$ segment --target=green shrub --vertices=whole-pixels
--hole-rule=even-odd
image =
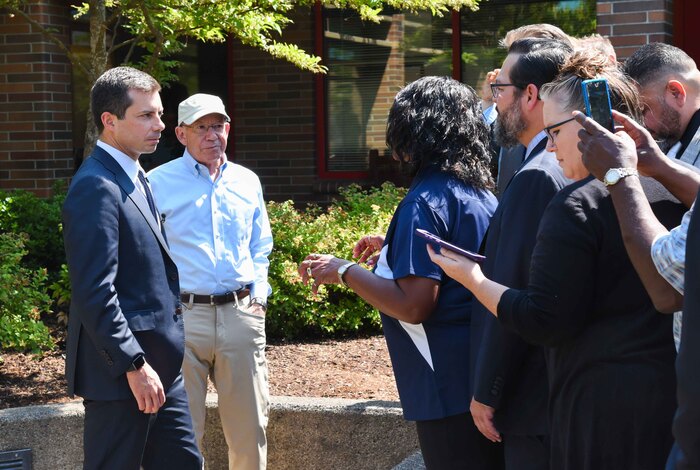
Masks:
[[[25,234],[3,233],[0,236],[0,349],[7,350],[31,351],[36,352],[53,348],[54,344],[48,329],[40,320],[40,314],[49,312],[51,301],[47,294],[45,284],[47,279],[46,268],[33,270],[22,266],[22,258],[28,253],[24,246],[28,239]]]
[[[295,209],[292,202],[277,203],[271,202],[267,205],[271,222],[275,246],[270,257],[269,281],[273,290],[267,322],[267,334],[272,337],[296,338],[308,336],[341,336],[367,332],[375,333],[380,331],[379,313],[347,288],[335,285],[322,287],[317,296],[313,295],[309,286],[303,286],[297,273],[297,265],[310,253],[329,253],[345,259],[351,259],[353,245],[364,235],[385,233],[396,206],[405,194],[405,190],[386,183],[380,188],[374,188],[364,191],[359,186],[353,185],[341,190],[342,200],[323,211],[316,206],[302,212]]]
[[[22,261],[23,266],[33,269],[46,268],[52,280],[57,275],[61,265],[65,263],[65,255],[61,227],[61,209],[66,193],[58,186],[53,197],[44,199],[25,191],[0,192],[0,233],[25,233],[29,236],[26,244],[27,254]]]
[[[363,190],[355,184],[340,190],[342,199],[325,210],[315,206],[303,211],[296,209],[291,201],[280,203],[271,202],[267,204],[274,240],[274,248],[270,258],[269,282],[273,287],[267,324],[267,332],[270,337],[293,339],[316,336],[345,336],[360,333],[375,333],[380,331],[379,313],[346,288],[339,286],[323,286],[317,296],[312,295],[310,287],[302,285],[296,270],[299,263],[311,252],[328,253],[351,260],[352,247],[364,235],[385,233],[396,206],[407,191],[386,182],[382,187]],[[10,226],[14,231],[28,226],[36,238],[32,246],[32,234],[26,244],[31,256],[33,248],[37,250],[33,259],[54,267],[49,288],[55,302],[59,323],[65,323],[70,299],[70,284],[59,226],[61,196],[44,203],[27,194],[15,193],[0,197],[0,230]],[[38,296],[46,291],[39,277],[28,278],[28,283],[34,285]],[[28,277],[33,271],[26,267],[21,269]],[[50,263],[46,256],[53,256],[59,264]],[[36,232],[43,222],[43,230]],[[40,211],[44,217],[35,217]],[[19,270],[19,258],[15,259]]]
[[[58,323],[67,327],[68,321],[68,310],[71,298],[71,287],[69,274],[67,264],[62,264],[59,272],[57,273],[55,281],[49,285],[49,291],[54,301],[57,318]]]

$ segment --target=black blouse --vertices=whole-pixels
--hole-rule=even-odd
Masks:
[[[500,321],[530,342],[547,346],[546,358],[550,388],[550,416],[554,468],[615,468],[614,465],[625,464],[621,468],[661,468],[671,443],[670,422],[675,407],[673,362],[675,355],[672,333],[672,316],[657,313],[627,255],[610,195],[602,183],[591,177],[566,187],[556,195],[545,212],[539,228],[537,243],[532,256],[528,289],[524,290],[507,289],[497,307]],[[668,227],[678,226],[685,208],[652,179],[642,178],[645,191],[659,220]],[[640,415],[647,424],[629,428],[629,420],[639,420]],[[621,457],[618,461],[610,456],[610,451]]]

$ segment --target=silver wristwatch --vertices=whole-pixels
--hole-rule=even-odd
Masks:
[[[611,168],[606,172],[604,176],[603,181],[606,186],[611,186],[616,184],[623,178],[630,176],[639,176],[637,169],[631,168]]]
[[[337,272],[338,278],[340,284],[347,287],[347,285],[344,280],[344,275],[348,269],[352,266],[358,264],[354,262],[349,262],[345,264],[344,264],[339,267]]]
[[[253,306],[251,305],[256,304],[263,308],[263,312],[267,312],[267,300],[260,297],[254,297],[250,299],[249,306]]]

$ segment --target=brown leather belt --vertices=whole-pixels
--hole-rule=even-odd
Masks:
[[[242,288],[235,292],[230,291],[223,294],[209,295],[203,295],[186,293],[182,293],[180,297],[182,303],[187,304],[192,303],[197,304],[220,305],[240,300],[248,296],[251,291],[247,288]]]

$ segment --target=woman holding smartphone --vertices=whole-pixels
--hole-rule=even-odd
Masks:
[[[451,276],[473,292],[477,299],[505,325],[530,342],[548,346],[546,357],[550,390],[549,403],[552,468],[557,470],[662,469],[672,443],[671,423],[675,407],[674,349],[671,316],[656,311],[627,255],[607,185],[615,184],[613,174],[605,184],[592,177],[584,166],[577,145],[580,126],[572,117],[572,111],[584,109],[581,81],[588,79],[605,78],[608,82],[613,108],[639,118],[642,111],[634,84],[596,51],[582,51],[574,54],[555,80],[541,88],[549,149],[556,154],[566,177],[577,181],[559,192],[550,203],[542,219],[531,261],[529,286],[526,290],[510,289],[485,278],[478,265],[445,249],[439,255],[429,249],[431,258]],[[669,195],[651,180],[644,179],[645,190],[657,216],[668,227],[680,222],[682,206],[671,201]]]
[[[352,262],[328,255],[310,254],[300,265],[298,270],[304,282],[312,282],[314,291],[322,284],[343,283],[380,311],[384,330],[405,418],[416,422],[420,445],[427,469],[497,469],[501,466],[498,445],[489,441],[477,430],[469,413],[471,393],[469,379],[469,329],[472,294],[461,285],[445,275],[430,259],[426,250],[426,240],[415,235],[415,229],[424,229],[458,246],[477,251],[496,206],[496,199],[489,190],[494,185],[489,170],[488,129],[482,119],[478,97],[471,88],[447,77],[424,77],[408,85],[398,93],[389,114],[386,139],[395,159],[408,168],[414,176],[410,190],[398,206],[385,236],[363,237],[353,251],[359,262],[369,260],[375,267],[373,273]]]

